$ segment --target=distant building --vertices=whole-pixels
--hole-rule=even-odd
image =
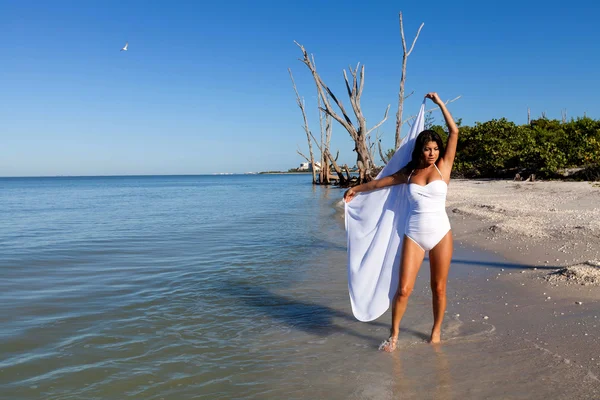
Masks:
[[[308,162],[302,162],[298,168],[298,171],[312,171],[312,167],[310,163]],[[315,172],[319,172],[321,169],[321,163],[319,162],[315,162]]]
[[[298,168],[298,171],[312,171],[312,167],[310,163],[308,162],[302,162]],[[320,171],[321,167],[321,165],[319,162],[315,162],[315,170],[316,172]]]

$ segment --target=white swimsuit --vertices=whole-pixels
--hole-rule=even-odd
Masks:
[[[406,222],[405,235],[425,251],[433,249],[445,236],[451,228],[450,223],[445,208],[445,204],[448,186],[443,179],[433,181],[424,186],[409,182],[414,171],[409,175],[408,182],[409,214]],[[436,165],[434,164],[440,175],[442,175]]]

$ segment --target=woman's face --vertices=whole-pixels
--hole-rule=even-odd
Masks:
[[[425,162],[425,164],[429,165],[434,164],[437,160],[439,156],[439,147],[436,141],[431,141],[427,143],[426,143],[423,149],[423,158]]]

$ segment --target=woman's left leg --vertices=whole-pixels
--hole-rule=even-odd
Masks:
[[[434,322],[430,339],[430,343],[440,343],[441,328],[446,307],[446,291],[447,279],[453,251],[453,240],[451,230],[446,235],[429,253],[431,283],[433,310]]]

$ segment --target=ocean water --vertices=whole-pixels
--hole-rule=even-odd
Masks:
[[[426,343],[432,322],[427,260],[423,265],[402,324],[398,351],[391,355],[376,351],[379,343],[388,336],[389,312],[376,321],[361,324],[352,317],[347,290],[345,234],[337,206],[342,194],[341,189],[311,186],[309,175],[252,175],[244,176],[186,176],[46,178],[0,178],[0,399],[339,399],[572,398],[597,398],[597,379],[586,370],[564,362],[526,341],[507,316],[501,321],[506,297],[515,288],[491,283],[500,268],[521,268],[492,255],[455,245],[448,290],[448,309],[443,328],[443,346],[432,346]]]
[[[301,288],[304,281],[326,283],[332,270],[325,260],[333,253],[344,252],[344,236],[334,205],[343,193],[339,189],[312,187],[309,175],[237,175],[226,176],[59,177],[55,178],[0,178],[0,387],[3,399],[158,398],[262,398],[280,385],[274,375],[300,360],[281,356],[292,331],[318,339],[331,330],[330,320],[337,312],[321,304],[319,290]],[[338,274],[346,266],[337,264]]]

